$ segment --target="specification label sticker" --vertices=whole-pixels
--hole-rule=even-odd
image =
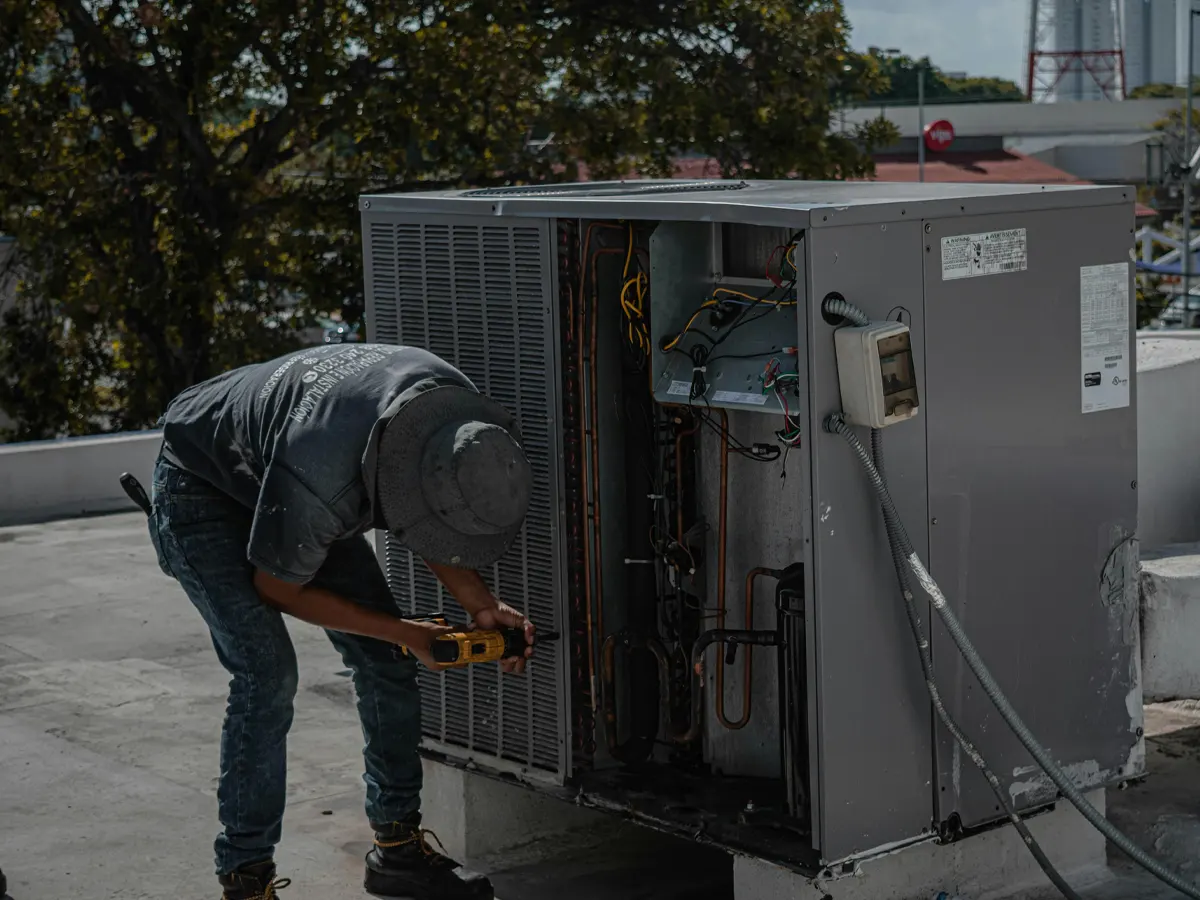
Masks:
[[[976,234],[942,237],[941,244],[942,280],[950,280],[1027,270],[1027,248],[1026,229],[1020,228]]]
[[[1130,325],[1129,262],[1081,267],[1081,359],[1082,413],[1128,407],[1130,403]]]
[[[767,395],[760,393],[739,392],[720,390],[714,393],[713,398],[713,402],[718,403],[734,403],[761,406],[766,404],[767,400]]]
[[[691,389],[691,382],[685,381],[673,380],[667,392],[668,396],[689,396]]]

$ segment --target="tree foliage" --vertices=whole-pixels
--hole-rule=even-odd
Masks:
[[[871,48],[867,55],[889,81],[884,89],[870,92],[871,103],[915,104],[919,97],[918,72],[924,68],[924,95],[926,103],[973,102],[1021,102],[1027,99],[1020,87],[1011,81],[993,77],[951,77],[933,65],[927,57],[917,59],[901,54],[888,54],[876,48]]]
[[[1186,91],[1186,86],[1178,86],[1174,84],[1160,83],[1148,83],[1134,88],[1128,94],[1128,99],[1166,99],[1175,98],[1184,99]]]
[[[361,313],[362,295],[356,197],[365,190],[539,182],[574,178],[583,162],[593,178],[629,174],[668,175],[681,151],[709,153],[729,176],[843,178],[870,172],[870,148],[895,136],[879,121],[851,134],[828,134],[831,97],[860,98],[884,87],[878,63],[851,54],[842,3],[828,0],[699,0],[690,3],[481,0],[447,3],[410,0],[0,0],[0,232],[15,236],[20,251],[18,301],[0,332],[0,400],[25,438],[146,426],[186,386],[237,365],[268,358],[295,343],[296,329],[319,311],[340,310],[351,320]]]

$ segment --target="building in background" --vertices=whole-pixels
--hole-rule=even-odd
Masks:
[[[1190,70],[1187,58],[1188,34],[1192,9],[1200,10],[1200,0],[1029,0],[1029,57],[1026,89],[1033,101],[1118,100],[1140,87],[1156,84],[1186,86],[1189,71],[1200,73],[1200,46],[1196,46]]]
[[[1095,101],[1065,104],[1000,103],[978,104],[943,104],[925,107],[925,121],[949,120],[956,136],[948,152],[953,153],[976,147],[978,141],[1036,158],[1089,182],[1140,185],[1147,180],[1147,146],[1160,138],[1153,126],[1181,104],[1176,98],[1132,100],[1120,102]],[[894,124],[914,152],[919,131],[919,111],[915,105],[903,106],[864,106],[839,113],[840,127],[846,130],[882,115]]]
[[[1033,102],[1040,103],[1061,101],[1123,100],[1128,93],[1123,46],[1122,5],[1126,0],[1027,0],[1029,9],[1027,49],[1026,95]]]
[[[1192,26],[1190,15],[1193,10],[1200,11],[1200,0],[1125,0],[1124,19],[1126,62],[1130,89],[1152,84],[1169,84],[1186,87],[1189,69],[1187,58],[1188,29]],[[1190,71],[1200,74],[1200,41],[1198,39]]]
[[[1030,68],[1044,87],[1052,78],[1052,99],[1059,101],[1113,100],[1123,99],[1128,90],[1121,24],[1121,0],[1041,0],[1034,5],[1045,9],[1041,22],[1032,27],[1041,29],[1040,41],[1045,42],[1046,25],[1052,23],[1053,48],[1040,47],[1041,53],[1031,55]],[[1034,100],[1051,98],[1034,96]]]
[[[1185,0],[1125,0],[1124,11],[1125,54],[1128,83],[1130,90],[1152,84],[1186,85],[1186,29],[1179,27],[1180,13],[1187,14],[1189,3]],[[1180,54],[1180,36],[1183,50]]]

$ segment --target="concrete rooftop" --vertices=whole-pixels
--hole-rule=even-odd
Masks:
[[[227,683],[198,616],[176,584],[158,572],[140,513],[0,529],[0,866],[8,876],[13,900],[190,897],[218,897],[211,862],[218,735]],[[278,860],[282,874],[294,879],[286,900],[341,900],[361,897],[362,863],[371,839],[361,811],[361,735],[340,660],[319,630],[290,621],[300,661],[302,683],[290,743],[290,803]],[[589,835],[590,844],[534,848],[495,863],[494,877],[501,900],[644,898],[722,900],[733,896],[731,861],[718,852],[665,838],[614,819],[611,833]],[[1200,881],[1200,706],[1176,703],[1148,711],[1150,780],[1109,796],[1110,816],[1142,845]],[[1177,897],[1143,878],[1131,878],[1085,893],[1095,900]]]

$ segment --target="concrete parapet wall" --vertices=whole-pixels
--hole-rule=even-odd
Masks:
[[[1143,555],[1141,586],[1143,667],[1143,693],[1147,702],[1200,698],[1200,655],[1195,650],[1200,633],[1200,544],[1173,545]]]
[[[1200,331],[1141,332],[1137,342],[1139,537],[1143,550],[1179,543],[1200,540],[1200,415]]]
[[[50,441],[0,445],[0,526],[46,521],[60,518],[135,509],[119,485],[119,475],[127,471],[135,475],[149,491],[153,468],[161,443],[161,431],[141,432]]]

